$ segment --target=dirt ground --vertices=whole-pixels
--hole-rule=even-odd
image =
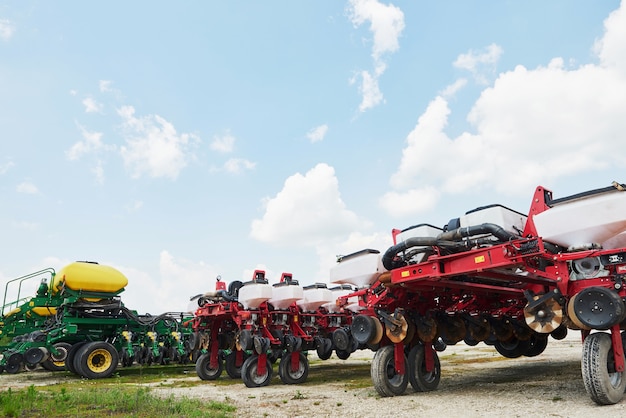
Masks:
[[[314,354],[310,355],[311,366],[308,381],[300,385],[283,385],[279,379],[275,370],[271,385],[260,388],[246,388],[241,381],[234,382],[224,375],[216,382],[199,382],[192,367],[186,377],[153,384],[152,394],[182,396],[231,403],[237,407],[236,417],[409,417],[422,416],[467,417],[622,417],[626,416],[626,398],[614,406],[597,406],[585,392],[580,370],[581,346],[579,333],[570,331],[570,336],[560,341],[551,339],[546,351],[540,356],[529,358],[507,359],[498,354],[492,347],[481,344],[473,347],[457,344],[440,353],[442,376],[438,391],[416,394],[409,386],[405,395],[391,398],[381,398],[372,386],[369,374],[369,366],[373,353],[369,351],[356,352],[346,361],[333,357],[326,361],[318,361]],[[0,375],[0,390],[21,386],[25,374],[9,375]],[[42,384],[51,384],[55,379],[53,375],[41,380]],[[27,384],[37,384],[38,379],[30,377]]]

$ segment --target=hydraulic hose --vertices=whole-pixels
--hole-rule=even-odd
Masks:
[[[490,223],[484,223],[479,225],[458,228],[440,233],[437,237],[411,237],[389,248],[383,255],[381,260],[384,267],[389,270],[399,267],[394,260],[399,253],[403,252],[412,247],[434,246],[447,247],[461,247],[465,248],[469,243],[463,241],[464,238],[480,235],[489,234],[497,238],[501,242],[505,242],[519,237],[507,231],[498,225]],[[475,243],[482,242],[476,239]]]

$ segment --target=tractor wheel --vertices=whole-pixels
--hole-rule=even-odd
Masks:
[[[241,364],[237,364],[237,352],[233,351],[225,356],[225,368],[228,375],[230,377],[233,379],[241,379],[241,369],[244,361],[247,359],[248,355],[244,352],[243,353]]]
[[[583,346],[583,353],[581,361],[581,366],[584,384],[586,390],[591,397],[593,401],[600,405],[611,405],[620,402],[624,394],[626,387],[626,372],[619,372],[615,371],[614,356],[612,346],[611,336],[606,333],[595,333],[588,336],[585,340]]]
[[[375,354],[372,360],[371,367],[371,376],[375,388],[380,395],[385,397],[402,395],[406,390],[408,383],[407,373],[402,375],[398,374],[395,369],[394,354],[395,350],[393,345],[388,345],[379,349]],[[407,363],[405,357],[405,365]]]
[[[97,379],[110,377],[115,371],[118,365],[119,359],[117,351],[114,346],[106,342],[99,341],[89,343],[83,346],[76,355],[74,363],[77,372],[86,378],[91,379]]]
[[[75,361],[77,352],[88,342],[79,342],[72,345],[70,349],[68,350],[67,355],[65,361],[65,369],[75,374],[80,374],[75,367]]]
[[[39,365],[40,364],[24,363],[24,367],[25,371],[30,372],[36,370]]]
[[[273,372],[271,363],[266,359],[266,372],[262,375],[258,375],[258,366],[259,356],[253,355],[246,359],[243,364],[241,369],[242,379],[245,385],[250,388],[268,386],[271,380]]]
[[[342,360],[346,360],[350,357],[351,353],[350,351],[335,349],[335,353],[338,358]]]
[[[436,351],[433,350],[434,370],[430,372],[426,371],[425,348],[422,344],[418,344],[411,349],[408,355],[408,375],[409,381],[415,392],[426,392],[436,390],[439,384],[441,375],[441,370],[440,361]]]
[[[24,352],[23,356],[25,364],[36,365],[43,361],[47,359],[48,355],[47,350],[41,347],[31,347]]]
[[[523,355],[527,357],[534,357],[542,354],[545,350],[548,344],[548,335],[536,334],[532,334],[530,340],[530,346]]]
[[[509,340],[505,342],[499,341],[494,342],[494,348],[503,356],[509,358],[518,358],[525,354],[529,349],[531,344],[530,340],[520,340],[514,337]]]
[[[282,357],[278,367],[280,380],[286,384],[300,384],[307,380],[309,369],[309,363],[307,357],[301,351],[299,354],[299,363],[297,371],[292,370],[292,361],[291,356],[295,354],[288,354]]]
[[[42,367],[50,371],[61,371],[65,370],[65,363],[68,353],[72,346],[66,342],[54,343],[54,347],[58,352],[57,356],[51,351],[48,359],[41,363]]]
[[[333,344],[331,339],[327,338],[321,338],[319,342],[316,350],[318,357],[322,360],[327,360],[331,357],[333,350],[332,351]]]
[[[216,368],[211,368],[211,353],[203,353],[197,360],[195,365],[198,376],[203,380],[214,380],[220,377],[223,370],[223,365],[222,360],[218,359]]]
[[[4,371],[9,374],[16,374],[22,369],[22,365],[20,363],[14,364],[13,364],[8,363],[4,365]]]

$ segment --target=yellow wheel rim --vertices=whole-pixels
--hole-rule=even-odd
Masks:
[[[111,354],[108,350],[104,349],[97,349],[89,353],[87,360],[87,365],[91,371],[96,373],[100,373],[105,371],[110,368],[112,364],[113,358]]]

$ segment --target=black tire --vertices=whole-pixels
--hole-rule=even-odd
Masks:
[[[414,391],[419,392],[424,392],[433,391],[437,389],[440,382],[441,374],[441,367],[439,358],[436,351],[433,350],[434,370],[430,372],[426,371],[425,347],[421,344],[418,344],[411,349],[408,355],[408,379]]]
[[[220,377],[223,370],[223,365],[222,361],[218,358],[217,364],[217,368],[211,368],[211,356],[210,351],[201,355],[197,360],[195,364],[196,371],[199,377],[203,380],[214,380]]]
[[[322,360],[328,360],[331,356],[333,351],[332,348],[332,340],[328,338],[321,338],[319,342],[316,350],[318,357]]]
[[[69,350],[65,362],[65,369],[75,374],[81,375],[76,369],[75,366],[75,360],[77,352],[85,345],[88,343],[86,342],[78,342],[73,344]]]
[[[9,374],[17,374],[22,368],[22,364],[20,363],[14,364],[10,364],[8,363],[4,365],[4,371]]]
[[[116,371],[119,361],[118,353],[114,346],[109,343],[100,341],[101,342],[92,342],[85,345],[79,350],[74,361],[74,366],[79,374],[89,379],[100,379],[109,377]]]
[[[62,371],[66,369],[65,364],[70,348],[71,349],[72,345],[66,342],[58,342],[53,345],[58,352],[57,356],[50,352],[48,359],[41,363],[42,367],[50,371]]]
[[[350,357],[351,353],[350,351],[335,349],[335,353],[338,358],[342,360],[346,360]]]
[[[309,363],[307,357],[301,352],[299,353],[299,366],[297,370],[292,370],[291,363],[291,356],[294,354],[287,354],[282,357],[279,366],[279,376],[282,382],[286,384],[301,384],[307,380],[309,369]]]
[[[272,366],[268,359],[266,362],[266,373],[262,375],[257,375],[259,356],[255,355],[252,355],[243,363],[241,371],[243,383],[250,388],[268,386],[271,380],[273,372]]]
[[[39,364],[24,363],[24,370],[28,372],[30,372],[35,370],[38,368]]]
[[[393,345],[387,345],[376,351],[371,364],[371,375],[374,386],[377,391],[381,396],[386,397],[402,395],[406,390],[408,383],[407,373],[401,375],[396,373],[395,369],[394,356],[395,350]],[[407,363],[405,356],[405,365]]]
[[[611,405],[620,402],[623,397],[626,386],[626,372],[619,372],[615,371],[614,357],[612,346],[611,336],[606,333],[595,333],[588,336],[585,340],[583,346],[583,353],[581,361],[581,367],[584,385],[586,390],[593,401],[600,405]]]
[[[533,334],[530,339],[530,346],[523,355],[527,357],[534,357],[539,355],[543,353],[547,347],[548,343],[548,335],[537,334]]]
[[[499,341],[494,342],[494,348],[503,356],[509,358],[518,358],[525,354],[529,349],[531,344],[530,340],[520,340],[516,338],[513,338],[505,342]]]
[[[241,369],[244,361],[247,359],[248,355],[243,351],[243,356],[241,364],[237,365],[237,352],[233,351],[226,355],[224,360],[225,367],[226,373],[227,371],[228,376],[234,379],[241,379]]]

